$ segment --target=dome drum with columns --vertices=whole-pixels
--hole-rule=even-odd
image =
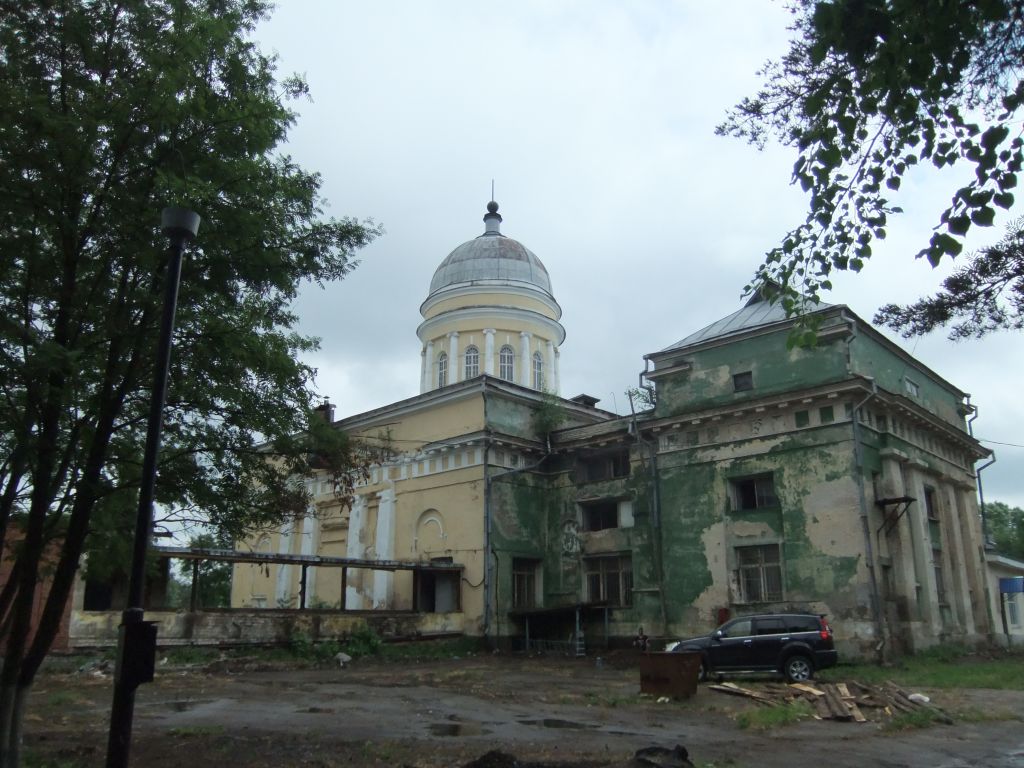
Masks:
[[[420,310],[424,320],[416,331],[422,343],[421,393],[486,374],[538,390],[558,393],[558,357],[566,333],[560,323],[561,309],[553,296],[548,272],[537,256],[519,242],[501,234],[497,202],[489,202],[484,219],[486,232],[454,249],[435,271],[428,296]]]

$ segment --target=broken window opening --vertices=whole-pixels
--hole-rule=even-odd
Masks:
[[[753,389],[752,371],[745,371],[733,375],[733,380],[734,392],[748,391]]]
[[[577,482],[591,482],[626,477],[630,475],[629,449],[624,449],[579,459],[577,466]]]
[[[736,551],[738,581],[740,592],[740,601],[745,603],[777,602],[783,600],[782,575],[780,557],[780,545],[776,544],[736,547]]]
[[[775,492],[773,475],[762,475],[731,480],[730,487],[733,511],[744,511],[778,507],[779,503]]]
[[[632,501],[613,499],[588,502],[580,504],[582,529],[586,532],[594,532],[608,529],[629,527],[633,526]]]
[[[631,555],[614,555],[610,556],[589,557],[584,559],[586,596],[588,602],[604,602],[613,607],[632,607],[632,593],[633,585]]]
[[[540,607],[542,602],[540,589],[541,581],[541,563],[540,559],[524,558],[513,558],[512,564],[513,578],[513,596],[512,605],[513,609]]]

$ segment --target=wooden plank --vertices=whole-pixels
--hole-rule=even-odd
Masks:
[[[823,691],[810,685],[799,683],[791,683],[788,687],[796,690],[816,696],[816,697],[825,695]]]
[[[835,686],[839,694],[842,699],[848,699],[853,698],[846,684],[844,683],[837,683]]]
[[[824,698],[828,705],[832,713],[834,719],[845,720],[849,720],[854,717],[847,708],[844,702],[842,701],[834,687],[828,686],[825,690],[825,694]]]
[[[850,700],[845,702],[848,709],[852,715],[855,722],[862,723],[867,721],[867,719],[860,710],[854,700]]]
[[[722,683],[708,686],[710,689],[733,695],[741,696],[766,703],[775,704],[775,700],[771,697],[767,696],[755,691],[741,687],[731,683]]]
[[[817,717],[821,719],[832,719],[832,714],[823,694],[822,697],[815,697],[812,702]]]

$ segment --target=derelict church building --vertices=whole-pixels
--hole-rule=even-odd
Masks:
[[[643,356],[651,407],[635,416],[616,416],[585,395],[565,399],[559,392],[559,349],[566,336],[548,272],[534,252],[501,233],[498,205],[488,203],[484,233],[454,249],[438,266],[421,309],[419,395],[366,412],[331,421],[366,444],[387,446],[389,458],[374,466],[350,506],[341,506],[321,478],[310,479],[315,505],[304,519],[239,543],[238,549],[333,558],[351,568],[235,565],[231,598],[234,607],[305,608],[418,614],[427,632],[461,632],[502,644],[542,641],[629,639],[641,624],[651,636],[675,637],[708,631],[729,615],[788,609],[828,614],[842,653],[870,655],[883,646],[899,651],[984,637],[992,631],[974,465],[989,453],[969,433],[966,419],[973,411],[966,394],[906,353],[845,306],[819,305],[817,347],[791,350],[786,343],[792,324],[780,307],[755,296],[746,305],[666,349]]]

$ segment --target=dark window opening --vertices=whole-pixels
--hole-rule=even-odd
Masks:
[[[579,482],[591,482],[630,476],[629,450],[622,450],[611,453],[607,453],[581,459],[578,467],[577,476]]]
[[[834,411],[832,406],[826,406],[819,409],[819,419],[822,424],[834,422]]]
[[[617,500],[593,502],[582,505],[582,522],[584,531],[597,531],[619,527],[619,504]]]
[[[927,519],[935,522],[939,521],[939,515],[935,489],[927,486],[924,489],[924,499]]]
[[[795,424],[798,429],[809,425],[809,413],[807,410],[795,411]]]
[[[778,544],[739,547],[736,548],[738,579],[741,603],[775,602],[783,600],[780,555],[780,548]]]
[[[426,613],[441,613],[456,612],[460,610],[460,574],[456,572],[444,572],[416,571],[414,578],[414,610]]]
[[[752,371],[749,371],[738,373],[733,375],[734,392],[748,391],[753,389]]]
[[[586,599],[591,602],[606,602],[613,607],[627,607],[632,605],[632,590],[633,586],[631,556],[603,556],[584,559],[586,579]]]
[[[773,477],[768,475],[746,478],[731,481],[733,510],[752,510],[778,506],[778,500],[775,493]]]
[[[514,558],[512,562],[513,578],[513,608],[531,608],[538,607],[540,603],[538,592],[540,561],[535,559],[519,558]]]

